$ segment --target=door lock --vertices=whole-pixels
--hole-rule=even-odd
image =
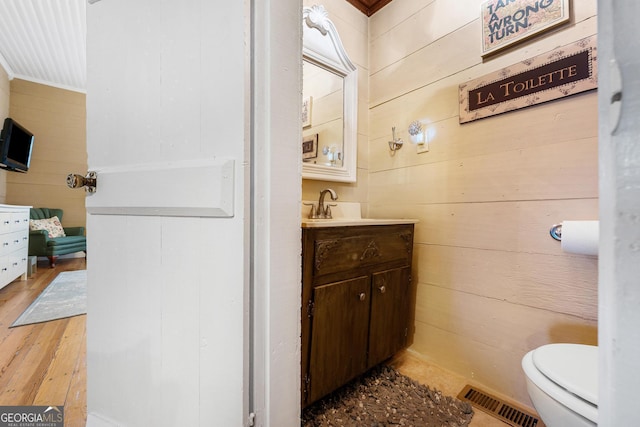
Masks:
[[[97,184],[97,173],[93,171],[89,171],[86,176],[82,176],[78,174],[69,174],[66,179],[67,187],[74,188],[78,188],[85,187],[85,191],[88,193],[95,193]]]

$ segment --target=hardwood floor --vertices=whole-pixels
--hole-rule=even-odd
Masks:
[[[71,259],[60,259],[54,269],[49,268],[48,262],[39,262],[37,273],[26,281],[15,281],[0,290],[0,406],[9,405],[41,405],[64,406],[65,426],[73,427],[86,426],[86,315],[36,324],[9,328],[14,321],[61,271],[86,269],[86,262],[84,258]]]

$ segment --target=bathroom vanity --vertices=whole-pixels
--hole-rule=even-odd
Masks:
[[[411,269],[414,225],[412,221],[394,220],[336,220],[330,221],[302,221],[302,407],[307,406],[388,358],[406,345],[409,331],[411,290]]]

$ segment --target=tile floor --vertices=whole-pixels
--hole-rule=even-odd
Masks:
[[[456,397],[469,381],[463,377],[434,365],[409,350],[405,350],[397,354],[388,364],[393,367],[401,373],[419,382],[441,391],[443,394]],[[469,427],[504,427],[509,425],[474,407],[474,416]],[[500,396],[491,390],[485,390],[495,395]]]

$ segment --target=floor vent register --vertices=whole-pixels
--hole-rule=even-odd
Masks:
[[[510,425],[514,427],[545,427],[545,424],[535,415],[528,411],[513,404],[507,403],[503,400],[491,395],[472,386],[466,385],[458,395],[458,399],[469,402],[473,406]]]

